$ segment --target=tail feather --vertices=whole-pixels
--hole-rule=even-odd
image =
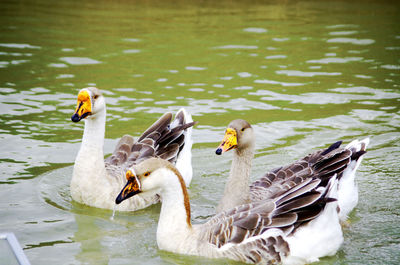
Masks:
[[[192,168],[191,158],[192,156],[191,151],[193,143],[192,136],[192,126],[198,122],[194,122],[190,114],[186,112],[185,108],[181,108],[177,113],[174,121],[172,124],[172,129],[175,126],[179,126],[179,124],[190,124],[184,130],[184,142],[180,149],[179,154],[176,161],[176,167],[181,173],[184,178],[187,187],[191,181],[193,173]]]
[[[339,181],[338,190],[338,199],[339,213],[339,217],[341,221],[345,221],[350,213],[358,203],[358,190],[357,186],[355,182],[355,174],[362,160],[365,153],[370,140],[369,138],[366,138],[362,140],[355,140],[348,144],[345,148],[353,152],[350,158],[351,160],[349,164],[343,172],[342,176]]]

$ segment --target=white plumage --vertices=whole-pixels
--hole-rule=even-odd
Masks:
[[[125,135],[120,139],[112,155],[104,160],[103,150],[106,118],[106,108],[105,99],[97,88],[89,87],[81,90],[78,95],[77,109],[71,119],[75,122],[85,119],[85,126],[80,149],[76,158],[70,188],[72,198],[76,201],[87,205],[100,208],[111,209],[115,208],[115,197],[124,185],[126,169],[135,164],[151,157],[159,157],[175,163],[178,168],[182,170],[186,185],[190,183],[192,177],[191,154],[192,141],[191,134],[193,123],[190,115],[183,109],[178,111],[174,121],[171,113],[166,113],[147,130],[143,134],[138,140],[134,141],[133,136]],[[159,196],[155,190],[154,192],[141,195],[126,201],[116,209],[122,211],[129,211],[141,209],[159,201]]]

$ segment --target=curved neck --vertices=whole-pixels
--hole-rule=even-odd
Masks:
[[[234,151],[233,160],[231,165],[230,174],[227,182],[225,186],[224,194],[217,208],[217,212],[219,212],[231,209],[236,206],[246,203],[250,202],[250,191],[249,184],[251,168],[251,163],[254,155],[253,146],[248,147],[240,150],[236,149]]]
[[[190,205],[187,190],[183,179],[177,170],[171,168],[162,172],[162,173],[165,178],[163,181],[163,186],[160,192],[162,204],[157,231],[157,242],[160,248],[166,250],[175,251],[179,249],[179,245],[182,241],[182,239],[187,237],[190,233],[192,227],[190,219]]]

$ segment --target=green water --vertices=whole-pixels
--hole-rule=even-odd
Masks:
[[[233,119],[242,118],[251,122],[256,130],[257,146],[252,175],[254,180],[271,168],[287,163],[338,140],[348,142],[354,138],[371,137],[369,150],[357,174],[360,201],[344,231],[345,242],[336,255],[321,260],[320,264],[400,264],[400,186],[399,182],[400,132],[400,4],[394,1],[115,1],[5,1],[0,4],[0,229],[15,233],[32,264],[217,264],[215,260],[178,255],[158,250],[155,236],[160,205],[132,213],[117,213],[114,220],[110,220],[112,212],[84,206],[72,201],[69,194],[72,165],[80,145],[83,123],[73,124],[70,119],[79,89],[86,86],[98,86],[107,98],[107,118],[105,152],[109,154],[120,136],[127,133],[137,136],[163,113],[185,107],[199,123],[194,130],[193,164],[194,176],[190,188],[193,222],[200,223],[212,215],[221,196],[231,160],[231,153],[218,158],[213,152],[223,136],[225,126]],[[233,263],[222,259],[219,264]]]

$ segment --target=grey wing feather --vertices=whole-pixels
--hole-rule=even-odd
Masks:
[[[336,142],[329,147],[315,152],[287,166],[277,168],[267,173],[258,180],[252,183],[250,187],[251,192],[250,195],[252,201],[255,201],[275,198],[301,182],[311,178],[317,178],[321,180],[321,185],[326,185],[331,177],[336,174],[339,179],[345,169],[351,161],[352,153],[350,150],[340,147],[341,142]]]
[[[219,213],[202,226],[202,234],[205,240],[219,248],[227,246],[228,255],[249,255],[248,260],[253,263],[253,259],[259,261],[262,259],[274,259],[278,261],[289,253],[288,243],[284,240],[284,236],[290,235],[299,227],[305,223],[317,217],[321,212],[329,201],[326,190],[330,188],[328,184],[327,187],[321,186],[321,179],[312,178],[292,187],[276,198],[251,203],[238,206],[228,211]],[[273,228],[279,228],[282,234],[266,234],[266,237],[260,237],[255,240],[246,240],[264,233]],[[242,260],[246,260],[246,256],[240,256]],[[236,243],[232,245],[226,245],[230,243]]]
[[[166,113],[161,117],[152,125],[146,130],[138,140],[138,142],[139,142],[155,131],[159,132],[160,130],[160,128],[164,128],[168,126],[171,122],[172,118],[172,113],[168,112],[169,113]]]
[[[131,149],[134,144],[134,140],[132,136],[128,135],[124,135],[119,141],[115,148],[114,153],[113,151],[112,155],[105,159],[105,164],[110,164],[116,166],[121,165],[127,161],[127,159],[131,153]]]
[[[174,163],[178,157],[185,143],[186,129],[191,127],[197,122],[192,122],[186,123],[184,114],[182,111],[177,113],[175,119],[172,120],[172,113],[167,113],[162,116],[140,136],[137,142],[133,143],[133,137],[130,145],[124,147],[126,154],[117,155],[116,153],[115,157],[123,156],[118,161],[118,165],[122,165],[125,169],[151,157],[160,157]],[[114,162],[113,158],[109,160]],[[129,146],[131,150],[127,150]]]

